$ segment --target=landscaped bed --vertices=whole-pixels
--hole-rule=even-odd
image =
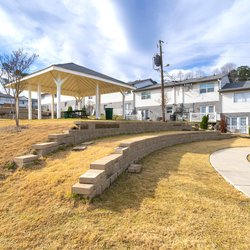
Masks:
[[[250,141],[246,139],[236,139],[191,143],[170,147],[154,153],[142,160],[143,170],[141,174],[124,174],[101,196],[97,198],[90,204],[84,200],[72,196],[70,192],[72,184],[76,181],[80,174],[86,170],[91,162],[111,153],[116,145],[122,140],[133,136],[126,135],[96,140],[95,144],[90,146],[84,152],[72,152],[68,149],[56,153],[47,158],[44,163],[39,164],[29,169],[18,170],[0,184],[0,249],[54,249],[58,248],[73,249],[123,249],[127,248],[140,249],[162,248],[189,249],[249,249],[250,219],[250,200],[227,183],[212,167],[209,163],[209,154],[221,148],[237,146],[250,146]]]

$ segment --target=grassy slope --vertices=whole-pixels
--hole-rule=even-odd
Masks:
[[[10,173],[4,169],[5,164],[12,161],[15,156],[18,156],[29,153],[32,151],[31,145],[39,142],[43,142],[47,141],[48,134],[55,133],[60,133],[68,129],[73,126],[73,119],[57,120],[34,120],[30,121],[26,120],[20,120],[20,126],[27,126],[19,132],[14,131],[15,125],[14,120],[4,120],[0,119],[0,140],[1,144],[0,161],[0,180],[6,176]]]
[[[250,233],[250,200],[232,187],[221,177],[214,170],[209,163],[209,154],[215,150],[231,146],[250,146],[250,139],[234,139],[219,141],[213,141],[179,145],[156,152],[142,160],[144,167],[142,174],[123,174],[113,186],[91,204],[87,204],[83,201],[74,199],[70,195],[70,189],[82,172],[87,169],[90,162],[95,159],[110,153],[120,140],[130,136],[121,136],[99,140],[86,151],[82,152],[61,151],[47,159],[44,164],[33,169],[17,171],[0,185],[0,249],[54,249],[58,248],[71,249],[95,248],[118,249],[132,248],[137,249],[163,248],[186,249],[248,249],[250,245],[249,237]]]

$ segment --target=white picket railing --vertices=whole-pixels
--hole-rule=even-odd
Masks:
[[[207,113],[209,114],[201,113],[190,113],[190,122],[201,122],[203,117],[203,116],[208,115],[209,115],[209,121],[207,122],[214,123],[215,123],[217,119],[217,117],[216,113]]]
[[[237,125],[239,126],[235,125],[228,125],[227,127],[228,131],[229,131],[233,133],[238,133],[247,134],[248,132],[248,126],[246,125]]]

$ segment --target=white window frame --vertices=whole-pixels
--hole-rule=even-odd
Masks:
[[[213,105],[207,105],[209,106],[202,105],[204,106],[200,106],[200,113],[203,114],[211,114],[215,113],[215,106]],[[209,111],[210,107],[213,107],[213,112],[209,112],[210,110]],[[202,112],[202,109],[205,109],[205,112]]]
[[[151,99],[151,92],[147,91],[143,91],[145,92],[141,92],[141,100]]]
[[[235,132],[235,130],[239,130],[242,133],[248,133],[248,129],[249,123],[248,117],[238,117],[234,116],[236,117],[229,117],[228,120],[229,122],[228,127],[231,132]],[[241,125],[242,118],[243,119],[245,119],[245,125]]]
[[[166,108],[166,112],[168,113],[172,113],[173,111],[173,107],[171,106],[167,107]]]
[[[200,86],[200,91],[199,89],[200,94],[210,93],[214,92],[215,84],[213,83],[201,83]]]
[[[239,93],[234,93],[234,103],[244,103],[248,102],[246,103],[250,102],[250,92],[237,92]]]
[[[213,105],[209,105],[208,108],[208,113],[215,113],[215,106]],[[213,111],[210,112],[210,108],[212,107]]]

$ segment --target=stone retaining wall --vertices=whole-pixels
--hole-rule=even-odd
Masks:
[[[146,136],[139,137],[122,142],[118,148],[116,148],[114,153],[96,161],[90,164],[90,169],[86,172],[79,178],[79,182],[75,184],[72,188],[73,193],[82,195],[87,198],[92,198],[100,194],[112,184],[119,175],[127,169],[129,165],[136,162],[144,157],[149,154],[155,151],[166,147],[171,146],[178,144],[193,142],[198,141],[220,139],[225,139],[233,137],[228,134],[221,134],[217,132],[178,132],[173,134],[156,135]]]
[[[76,129],[71,129],[67,134],[61,135],[49,135],[49,139],[52,141],[55,141],[59,143],[74,144],[78,144],[87,141],[102,137],[118,135],[123,134],[131,134],[148,132],[169,131],[173,131],[192,130],[192,128],[189,124],[182,122],[130,122],[115,121],[109,122],[110,121],[100,122],[85,122],[77,121],[73,123],[76,125]]]
[[[108,136],[112,136],[122,134],[129,134],[158,131],[189,130],[193,128],[185,122],[169,122],[165,123],[161,122],[143,122],[109,121],[92,121],[88,122],[84,121],[75,121],[75,128],[68,131],[62,134],[52,134],[48,135],[49,142],[39,143],[32,145],[34,155],[15,157],[14,160],[19,167],[25,165],[25,161],[31,162],[35,155],[41,156],[45,156],[56,151],[63,145],[74,145],[89,141],[94,139],[103,137]]]

